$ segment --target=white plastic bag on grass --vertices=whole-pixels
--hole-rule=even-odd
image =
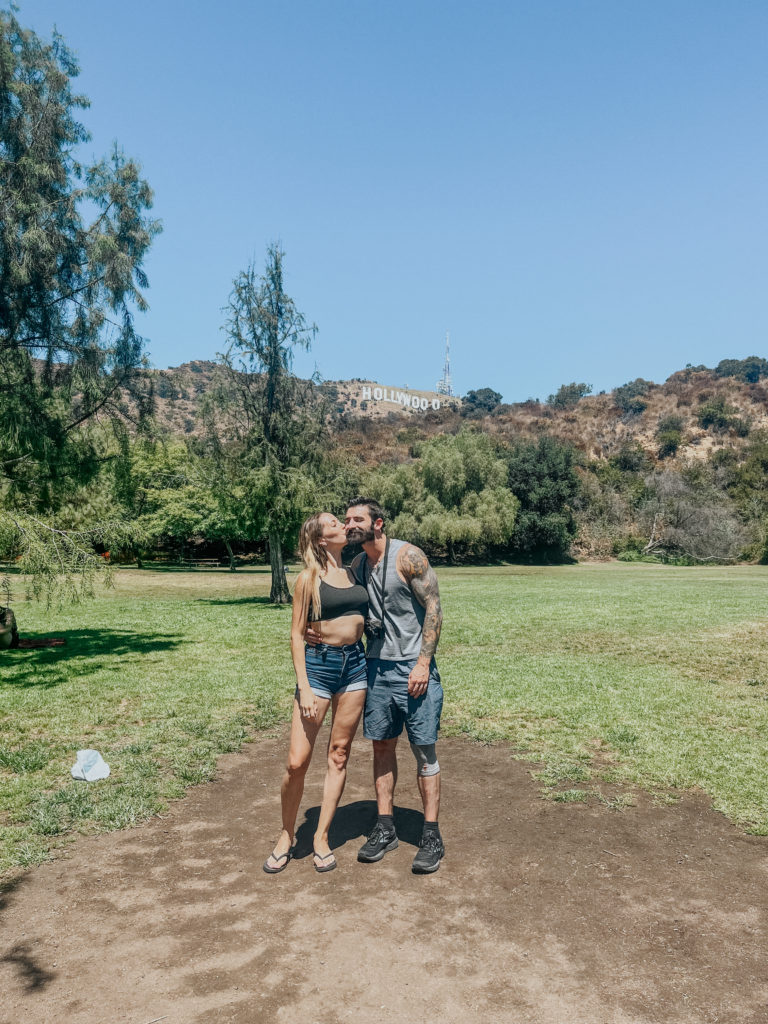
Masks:
[[[107,778],[110,773],[109,767],[99,752],[95,750],[79,750],[77,754],[77,759],[71,770],[71,774],[74,779],[89,781],[95,781]]]

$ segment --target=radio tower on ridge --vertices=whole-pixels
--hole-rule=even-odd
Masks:
[[[454,396],[450,366],[450,334],[446,331],[446,348],[445,359],[442,378],[436,383],[436,393],[449,396]]]

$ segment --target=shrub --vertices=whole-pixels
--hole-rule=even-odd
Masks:
[[[695,466],[684,474],[665,469],[646,479],[646,496],[640,511],[640,520],[646,526],[644,531],[649,538],[643,552],[656,554],[666,560],[675,560],[675,564],[690,564],[701,561],[720,562],[732,561],[737,558],[748,538],[748,531],[726,496],[711,484],[703,467]]]
[[[640,472],[649,468],[649,462],[648,455],[638,442],[625,442],[619,449],[617,453],[609,459],[609,464],[622,472]]]
[[[667,430],[665,431],[657,432],[658,447],[657,452],[659,458],[662,459],[674,455],[677,451],[682,441],[682,433],[678,430]]]
[[[719,377],[733,377],[747,383],[755,383],[762,377],[768,376],[768,361],[763,358],[755,356],[751,356],[742,360],[728,359],[722,360],[715,369],[715,375]]]
[[[750,426],[749,421],[737,416],[735,407],[727,403],[725,397],[720,394],[709,399],[702,404],[697,413],[697,420],[700,426],[705,429],[710,429],[717,433],[723,433],[731,429],[739,436],[744,437],[749,434]]]
[[[669,414],[659,419],[656,432],[657,437],[664,433],[671,431],[682,432],[684,426],[684,422],[682,417],[676,414]]]
[[[682,441],[683,418],[675,414],[670,414],[659,419],[656,431],[656,435],[659,445],[657,452],[660,459],[675,455]]]
[[[619,387],[614,390],[614,401],[617,407],[624,413],[630,415],[638,415],[644,411],[648,404],[643,400],[643,396],[647,395],[653,385],[653,382],[638,378]]]
[[[741,417],[736,417],[731,424],[731,429],[740,437],[746,437],[750,434],[751,424],[749,420]]]
[[[550,395],[547,400],[549,405],[555,408],[569,408],[574,406],[584,397],[592,393],[592,387],[590,384],[573,382],[568,384],[563,384],[554,395]]]

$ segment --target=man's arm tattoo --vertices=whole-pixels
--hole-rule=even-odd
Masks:
[[[424,552],[413,545],[405,548],[401,557],[399,567],[417,601],[426,609],[422,632],[421,656],[431,659],[436,650],[441,632],[442,614],[437,577]]]

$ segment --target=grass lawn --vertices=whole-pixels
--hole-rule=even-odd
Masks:
[[[638,784],[663,794],[698,785],[710,795],[715,806],[749,831],[768,835],[768,650],[765,567],[686,568],[616,563],[549,568],[503,567],[440,570],[445,622],[439,656],[446,696],[443,729],[484,741],[511,741],[521,756],[541,764],[541,785],[556,800],[580,800],[606,783]],[[294,683],[288,646],[290,610],[268,604],[268,571],[118,571],[115,589],[86,604],[52,611],[19,601],[15,608],[22,636],[65,636],[65,648],[0,652],[0,871],[37,862],[68,833],[125,827],[156,813],[188,786],[212,778],[217,756],[290,714]],[[68,776],[77,748],[99,748],[112,768],[111,778],[96,784],[76,783]]]

